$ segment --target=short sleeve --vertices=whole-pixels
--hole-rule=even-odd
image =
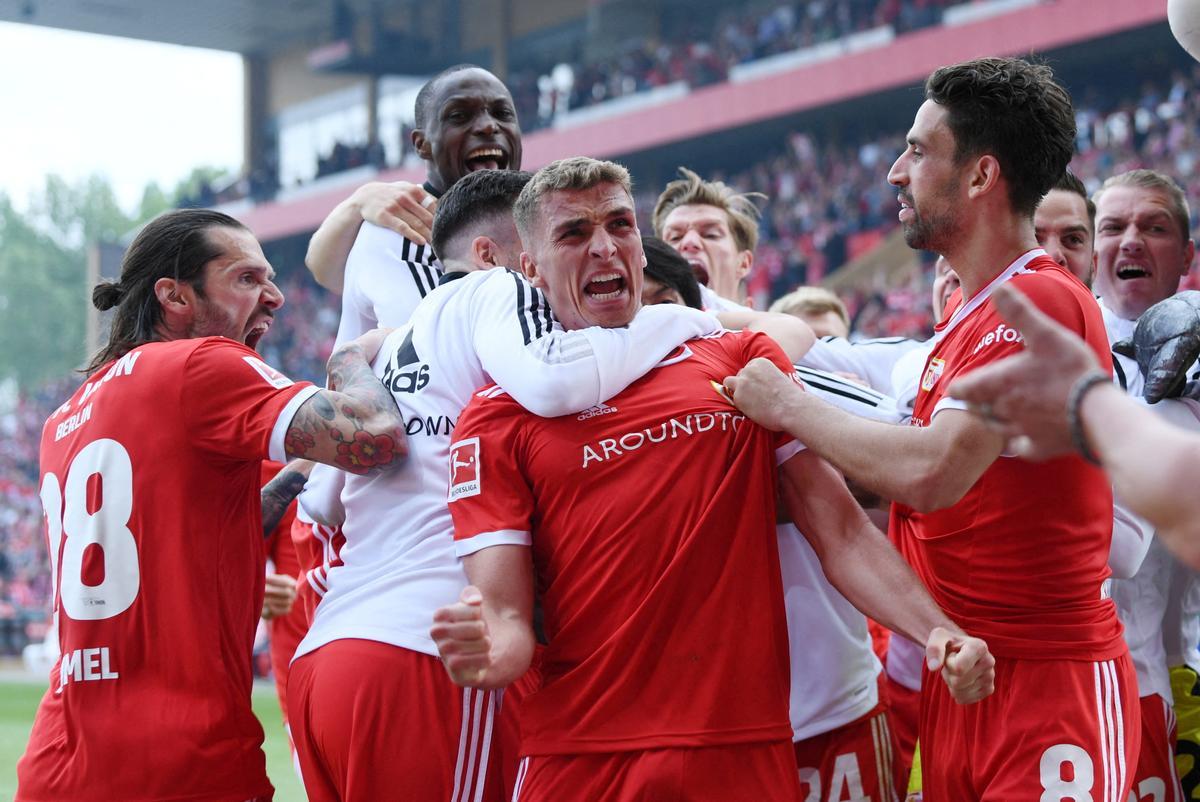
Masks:
[[[803,386],[803,382],[796,375],[794,366],[782,349],[772,338],[760,332],[743,334],[743,365],[756,358],[763,357],[770,359],[777,367],[799,385]],[[775,451],[776,464],[780,465],[807,447],[788,432],[772,432],[772,444]]]
[[[239,343],[223,338],[209,338],[193,350],[185,365],[181,391],[181,412],[195,448],[235,461],[270,459],[280,462],[286,461],[284,438],[295,412],[318,389],[308,382],[295,383],[262,361],[254,351]]]
[[[1049,271],[1033,271],[1012,277],[1013,287],[1020,290],[1045,314],[1086,341],[1098,358],[1102,366],[1111,373],[1111,356],[1099,309],[1094,300],[1081,287],[1077,290]],[[990,321],[977,341],[971,345],[971,351],[954,372],[954,376],[963,376],[980,367],[1005,358],[1024,349],[1024,343],[1019,331],[1010,327],[999,314],[989,299],[984,310]],[[947,409],[966,409],[966,404],[958,399],[943,397],[935,406],[932,415]],[[1083,304],[1090,304],[1095,307],[1090,317]]]
[[[449,507],[454,523],[455,553],[461,557],[495,545],[530,545],[534,495],[519,464],[519,438],[522,420],[530,415],[509,398],[497,387],[493,386],[480,391],[465,408],[456,425],[449,456]]]

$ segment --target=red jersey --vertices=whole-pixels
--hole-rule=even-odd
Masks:
[[[251,349],[223,337],[144,344],[97,372],[45,423],[41,445],[41,493],[54,575],[61,658],[55,666],[18,771],[20,800],[243,800],[271,795],[261,744],[264,734],[250,707],[252,641],[263,597],[264,545],[261,526],[260,477],[262,459],[284,460],[284,436],[296,409],[317,389],[293,382],[264,364]]]
[[[782,351],[763,335],[726,333],[688,342],[619,395],[580,414],[548,419],[530,414],[496,386],[480,390],[460,416],[451,450],[451,506],[460,556],[497,544],[530,544],[548,643],[541,660],[542,685],[524,700],[521,711],[522,755],[563,754],[790,740],[788,646],[775,529],[775,465],[802,448],[788,437],[768,432],[745,418],[728,400],[719,384],[756,356],[765,356],[790,373],[792,368]]]
[[[892,506],[890,529],[902,552],[946,614],[970,634],[985,639],[994,655],[1014,658],[1108,660],[1126,651],[1113,603],[1102,595],[1112,530],[1112,493],[1104,472],[1075,455],[1038,463],[1001,455],[957,504],[932,513],[921,513],[898,503]],[[1022,350],[1021,334],[1006,324],[989,299],[993,290],[1008,279],[1045,313],[1087,341],[1104,369],[1112,370],[1105,327],[1097,303],[1082,284],[1038,249],[1024,255],[962,307],[959,295],[951,299],[952,313],[935,328],[935,344],[927,361],[916,400],[912,425],[928,426],[940,410],[966,406],[944,394],[955,377]]]

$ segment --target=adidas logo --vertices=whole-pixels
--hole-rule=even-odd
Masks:
[[[600,416],[617,412],[618,408],[602,403],[581,412],[577,417],[577,420],[581,421]]]

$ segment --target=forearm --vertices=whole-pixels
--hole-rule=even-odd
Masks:
[[[748,330],[767,334],[778,344],[793,363],[797,362],[812,348],[816,338],[810,326],[802,320],[792,315],[753,310],[749,308],[718,312],[717,318],[725,328],[733,330]]]
[[[294,460],[289,463],[261,489],[261,501],[264,537],[268,536],[275,530],[290,504],[302,491],[314,464],[307,460]]]
[[[308,459],[337,467],[356,474],[381,472],[397,467],[406,455],[407,449],[403,420],[392,396],[371,370],[360,347],[352,342],[336,350],[330,358],[328,366],[330,390],[320,391],[302,405],[293,419],[285,439],[288,457]]]
[[[1200,470],[1200,437],[1172,425],[1130,399],[1115,386],[1101,384],[1083,397],[1080,413],[1087,435],[1088,442],[1110,474],[1115,492],[1129,509],[1150,521],[1162,535],[1196,533],[1200,516],[1194,486],[1194,478]],[[1200,545],[1192,545],[1193,550],[1200,551]]]
[[[346,261],[363,221],[361,205],[356,194],[338,204],[310,239],[305,259],[305,263],[319,285],[339,295],[343,291]]]
[[[928,432],[916,428],[889,424],[862,418],[838,409],[807,393],[792,393],[782,414],[786,430],[818,455],[831,463],[852,482],[883,497],[920,509],[932,508],[958,489],[944,484],[949,478],[944,476],[942,457]]]
[[[829,582],[858,609],[873,620],[919,644],[925,644],[933,628],[939,626],[958,634],[962,632],[934,602],[921,582],[882,533],[868,523],[853,540],[845,542],[835,551],[822,556],[822,564]]]

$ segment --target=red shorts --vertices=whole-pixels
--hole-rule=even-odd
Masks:
[[[310,524],[296,518],[292,521],[291,534],[300,568],[298,579],[297,597],[295,605],[303,610],[305,624],[311,625],[316,606],[327,590],[326,574],[330,567],[341,564],[340,549],[346,541],[340,527],[332,527],[320,524]]]
[[[924,802],[1013,802],[1036,799],[1040,802],[1126,801],[1132,786],[1141,736],[1140,713],[1134,669],[1128,655],[1104,662],[996,659],[995,693],[979,703],[961,706],[952,700],[940,675],[927,673],[923,683],[920,740]]]
[[[313,802],[396,799],[500,802],[502,795],[499,762],[492,753],[493,732],[501,693],[454,686],[437,657],[369,640],[343,639],[332,642],[294,661],[291,668],[288,695],[292,732],[308,798]]]
[[[886,704],[881,702],[876,708],[858,719],[829,732],[793,744],[802,792],[800,798],[803,802],[825,802],[829,800],[859,800],[863,802],[898,802],[903,799],[907,781],[896,758],[896,745],[889,726]]]
[[[888,698],[888,711],[889,723],[897,748],[897,762],[907,785],[907,778],[911,771],[917,740],[918,725],[920,714],[920,691],[911,689],[898,682],[885,672]]]
[[[741,744],[710,747],[655,749],[631,752],[535,756],[523,758],[513,802],[655,802],[659,800],[687,800],[691,802],[796,802],[799,790],[791,742],[781,741],[774,743]]]
[[[1169,703],[1161,696],[1154,694],[1140,698],[1142,733],[1141,747],[1134,778],[1132,802],[1183,802],[1185,797],[1175,764],[1176,724],[1174,712]]]

